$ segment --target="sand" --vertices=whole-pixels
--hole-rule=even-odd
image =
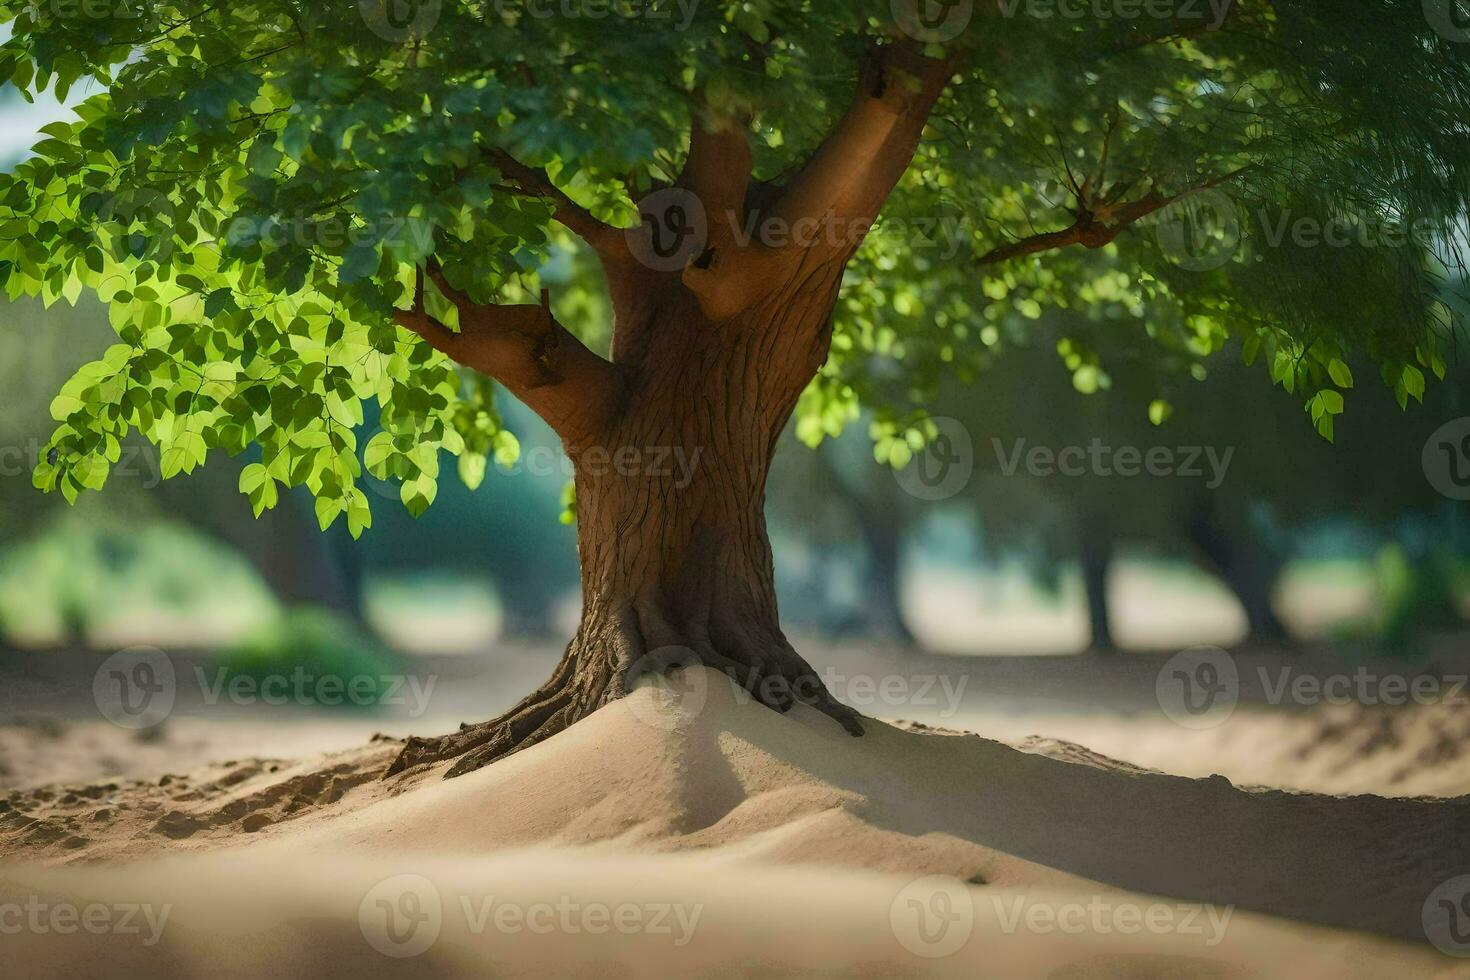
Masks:
[[[376,777],[398,748],[392,741],[300,761],[238,760],[155,782],[117,781],[10,793],[0,805],[0,935],[18,976],[55,975],[567,975],[1138,977],[1470,976],[1467,962],[1443,956],[1425,942],[1425,903],[1446,880],[1470,870],[1470,813],[1464,800],[1332,796],[1239,788],[1223,777],[1187,778],[1148,771],[1054,739],[1017,747],[982,738],[872,724],[863,739],[851,739],[826,717],[802,708],[782,716],[753,703],[721,675],[699,670],[681,674],[670,689],[649,686],[536,747],[461,779],[442,780],[442,767],[385,783]],[[91,907],[95,931],[64,932],[53,912]],[[30,907],[41,924],[6,933],[6,910]],[[137,932],[115,926],[128,906]]]

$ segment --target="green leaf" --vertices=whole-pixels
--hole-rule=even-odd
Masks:
[[[1343,388],[1351,388],[1355,385],[1353,375],[1348,365],[1339,358],[1333,358],[1328,365],[1329,375],[1335,384]]]
[[[452,301],[445,297],[432,280],[426,280],[424,292],[424,306],[431,318],[456,333],[461,331],[458,307]]]
[[[1334,415],[1327,413],[1323,413],[1315,422],[1315,427],[1319,434],[1329,442],[1334,442]]]
[[[1412,365],[1405,365],[1403,369],[1403,386],[1408,395],[1422,403],[1425,390],[1426,379],[1422,371]]]
[[[470,490],[478,489],[482,484],[486,473],[488,460],[484,454],[466,451],[458,457],[458,473],[463,484]]]
[[[420,517],[432,504],[437,495],[437,481],[426,473],[414,479],[405,481],[400,488],[400,498],[414,519]]]
[[[239,491],[253,498],[257,493],[262,485],[272,479],[263,464],[253,463],[242,468],[239,480]]]
[[[324,497],[318,497],[315,501],[315,513],[321,530],[325,531],[343,511],[343,505],[340,499]]]
[[[275,507],[279,501],[279,494],[277,485],[273,479],[264,483],[258,488],[257,493],[250,497],[255,517],[259,518],[264,511]]]
[[[364,450],[364,464],[370,474],[380,479],[385,479],[389,478],[388,465],[395,453],[392,434],[383,430],[374,435],[369,441]]]
[[[363,532],[372,527],[372,518],[370,505],[367,497],[360,489],[354,488],[349,498],[346,509],[349,531],[354,539],[360,538]]]

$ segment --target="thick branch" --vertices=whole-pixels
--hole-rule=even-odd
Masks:
[[[526,195],[550,200],[555,204],[554,219],[582,239],[604,259],[622,258],[626,253],[623,231],[597,219],[585,208],[574,201],[563,191],[556,187],[544,170],[522,164],[503,149],[493,148],[484,151],[489,160]]]
[[[753,298],[755,283],[761,278],[753,266],[759,259],[755,249],[741,241],[746,219],[746,198],[751,185],[752,155],[745,121],[718,115],[696,108],[692,122],[690,154],[677,184],[693,194],[704,210],[706,222],[705,249],[683,270],[682,281],[694,293],[705,316],[718,321],[742,309]]]
[[[1100,248],[1110,243],[1126,228],[1144,217],[1187,197],[1219,186],[1242,175],[1248,168],[1244,167],[1173,195],[1165,195],[1152,190],[1136,201],[1091,209],[1080,208],[1072,225],[1066,228],[1025,237],[990,250],[975,261],[979,267],[1001,263],[1022,256],[1078,244],[1091,249]]]
[[[872,221],[911,161],[921,134],[934,105],[955,70],[954,60],[927,59],[917,43],[897,43],[873,49],[860,68],[858,90],[853,103],[791,183],[773,210],[773,216],[788,224],[804,219],[833,219],[844,222]]]
[[[926,58],[918,44],[902,42],[873,48],[860,66],[857,92],[852,105],[799,172],[758,217],[752,238],[733,234],[743,226],[744,204],[749,195],[747,146],[736,146],[730,134],[698,132],[701,159],[720,159],[720,165],[700,174],[701,186],[710,185],[718,207],[705,206],[710,218],[710,248],[684,271],[684,279],[707,317],[720,321],[811,270],[809,263],[845,263],[858,248],[898,180],[909,166],[930,113],[954,71],[954,61]]]
[[[676,184],[692,192],[699,199],[711,217],[728,212],[741,216],[751,177],[752,157],[746,121],[696,106],[692,119],[689,156]]]
[[[477,305],[451,286],[433,266],[428,273],[441,293],[458,307],[461,329],[458,334],[431,318],[424,303],[424,281],[420,275],[412,310],[395,312],[397,322],[458,363],[497,380],[548,423],[570,448],[577,448],[596,438],[607,426],[623,400],[623,378],[620,370],[586,347],[551,315],[545,290],[540,305]]]

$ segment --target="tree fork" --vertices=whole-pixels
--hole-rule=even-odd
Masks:
[[[538,743],[628,692],[644,674],[702,665],[723,671],[761,703],[781,712],[803,702],[832,717],[854,736],[864,733],[859,714],[836,700],[779,628],[771,550],[763,514],[766,478],[777,441],[800,394],[826,359],[841,273],[858,245],[775,249],[735,243],[717,231],[704,259],[674,273],[636,268],[610,248],[599,248],[615,305],[614,362],[604,360],[581,345],[542,306],[478,307],[431,266],[428,273],[442,293],[458,305],[465,329],[456,335],[433,322],[424,310],[422,277],[414,306],[398,320],[452,358],[501,381],[558,431],[575,465],[583,621],[548,681],[503,716],[439,738],[410,738],[388,775],[454,759],[446,775],[456,777]],[[873,220],[917,148],[924,123],[952,73],[952,64],[923,58],[912,44],[875,49],[852,105],[797,177],[771,201],[771,214],[793,221],[802,217],[858,222]],[[740,219],[752,191],[746,123],[696,111],[683,186]],[[573,224],[583,218],[542,175],[502,158],[502,168],[526,190],[550,197]]]

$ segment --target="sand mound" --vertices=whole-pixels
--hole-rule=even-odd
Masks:
[[[214,853],[132,864],[124,875],[106,869],[26,871],[10,889],[46,887],[83,894],[175,895],[182,918],[168,960],[181,973],[199,956],[223,955],[238,967],[247,955],[220,939],[210,917],[254,922],[278,959],[295,932],[359,961],[359,905],[384,876],[419,875],[449,904],[491,891],[525,905],[555,894],[614,905],[624,887],[707,907],[699,940],[652,962],[698,972],[725,961],[751,973],[813,969],[828,961],[788,948],[784,939],[817,929],[842,972],[903,973],[935,965],[903,942],[905,907],[945,923],[961,904],[975,933],[945,965],[1013,963],[992,975],[1236,976],[1294,963],[1294,975],[1375,975],[1384,964],[1434,963],[1434,955],[1388,942],[1325,933],[1239,914],[1213,945],[1179,926],[1185,904],[1202,902],[1424,941],[1424,900],[1444,881],[1470,867],[1470,812],[1464,801],[1398,800],[1244,791],[1222,777],[1194,780],[1140,770],[1066,743],[1039,741],[1022,750],[978,737],[903,730],[874,722],[859,740],[813,710],[778,715],[754,703],[721,675],[701,670],[682,673],[668,687],[647,687],[544,743],[467,777],[442,781],[439,769],[384,783],[376,779],[397,747],[384,743],[302,764],[235,762],[158,784],[109,785],[10,795],[0,815],[0,854],[64,863],[185,851]],[[562,966],[597,962],[588,949],[632,967],[638,943],[566,941],[564,929],[515,945],[511,971],[536,969],[543,952]],[[440,957],[411,961],[454,971],[508,942],[504,931],[467,929],[464,915],[445,913]],[[1173,930],[1125,933],[1117,908],[1175,910]],[[1062,906],[1080,917],[1076,932],[1056,925]],[[1052,927],[1026,918],[1039,902]],[[941,876],[907,896],[903,890],[926,876]],[[1329,936],[1332,953],[1302,945]],[[1194,924],[1209,922],[1209,911],[1194,907]],[[298,950],[289,962],[311,969]]]

